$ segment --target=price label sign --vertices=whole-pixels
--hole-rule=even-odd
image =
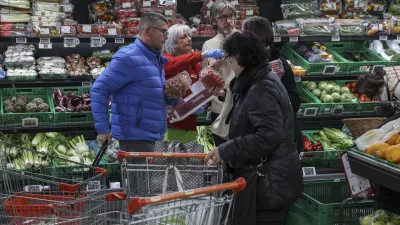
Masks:
[[[340,40],[340,36],[332,36],[331,39],[332,42],[339,42]]]
[[[39,185],[27,185],[29,186],[24,186],[24,191],[27,192],[41,192],[43,188],[43,186]]]
[[[82,87],[91,87],[92,83],[90,82],[82,82]]]
[[[125,43],[125,39],[123,38],[115,38],[115,43],[118,44],[124,44]]]
[[[100,190],[100,181],[89,181],[88,185],[87,186],[87,191],[96,191]]]
[[[316,172],[315,167],[304,167],[302,168],[303,176],[303,177],[307,177],[316,176]]]
[[[64,47],[67,48],[74,48],[80,43],[79,39],[75,38],[71,38],[65,37],[64,40]]]
[[[399,40],[400,40],[400,35],[397,35],[396,39]]]
[[[344,111],[344,108],[342,107],[336,107],[338,108],[333,108],[332,111],[332,115],[342,115]]]
[[[52,43],[47,44],[39,43],[39,47],[38,45],[39,49],[52,49]]]
[[[27,127],[25,128],[34,127],[38,127],[39,124],[38,119],[39,118],[26,118],[22,119],[22,127]]]
[[[50,44],[51,42],[50,38],[40,38],[40,43],[43,44]]]
[[[298,42],[299,38],[298,40],[298,37],[289,37],[289,42]]]
[[[19,44],[26,44],[27,42],[27,38],[16,38],[16,43]]]
[[[388,36],[384,35],[380,35],[382,36],[379,36],[379,40],[383,41],[387,41],[388,40]]]
[[[351,168],[347,153],[345,153],[341,156],[341,160],[343,165],[346,178],[351,192],[351,196],[354,197],[368,196],[373,194],[372,186],[371,185],[368,179],[365,178],[357,175],[353,173]]]
[[[304,116],[308,116],[306,117],[312,116],[316,116],[318,111],[318,108],[306,108],[304,111],[303,117]]]
[[[281,37],[276,37],[275,35],[274,40],[274,42],[281,42]]]
[[[105,45],[105,39],[101,37],[91,37],[91,47],[102,47],[103,45],[104,43]]]
[[[378,69],[381,69],[385,67],[384,65],[374,65],[372,69],[372,73],[376,73]]]
[[[300,81],[301,83],[301,77],[299,76],[295,76],[294,78],[295,82],[299,83]]]
[[[338,67],[330,65],[329,66],[325,66],[322,74],[325,75],[334,75],[338,69]]]

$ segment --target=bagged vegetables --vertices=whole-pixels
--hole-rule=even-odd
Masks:
[[[170,97],[172,97],[178,99],[184,96],[189,89],[191,84],[191,80],[188,73],[184,71],[182,72],[167,80],[166,79],[165,86],[165,94]]]

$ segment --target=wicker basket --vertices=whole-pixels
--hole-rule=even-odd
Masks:
[[[368,118],[353,118],[343,119],[343,123],[344,123],[351,133],[353,137],[358,137],[362,135],[368,131],[374,129],[382,123],[384,119],[383,117],[372,117]]]

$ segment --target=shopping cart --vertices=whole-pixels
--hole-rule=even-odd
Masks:
[[[4,142],[0,140],[0,224],[29,224],[33,221],[57,221],[58,224],[90,224],[82,220],[96,213],[92,211],[97,205],[101,205],[104,199],[98,198],[106,194],[105,178],[107,174],[107,170],[100,168],[75,162],[46,153]],[[24,155],[24,161],[14,162],[24,165],[9,165],[15,160],[16,155]],[[94,163],[98,163],[99,154]]]
[[[118,158],[121,163],[122,180],[124,191],[129,196],[141,196],[141,197],[158,195],[178,191],[182,191],[209,186],[222,183],[222,167],[218,165],[205,165],[204,161],[205,153],[172,153],[150,152],[132,152],[118,151]],[[140,158],[145,159],[143,164],[130,164],[125,162],[131,158]]]
[[[120,212],[118,208],[114,210],[109,208],[108,211],[97,215],[99,219],[104,217],[104,221],[109,221],[110,223],[144,225],[209,225],[226,224],[228,221],[221,221],[221,208],[228,203],[230,211],[234,196],[246,187],[246,181],[242,178],[238,178],[235,182],[221,184],[179,192],[176,192],[158,196],[150,197],[136,197],[129,199],[125,207],[127,212]],[[111,193],[107,196],[107,200],[113,201],[129,197],[123,193]],[[218,193],[227,190],[231,190],[233,194],[231,195],[222,196]]]

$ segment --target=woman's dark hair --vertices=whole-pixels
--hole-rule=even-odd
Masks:
[[[279,49],[275,47],[274,42],[274,35],[272,26],[268,19],[262,17],[256,16],[248,18],[244,21],[243,26],[243,30],[248,31],[250,31],[256,34],[264,44],[270,48],[270,60],[275,60],[279,58],[280,58],[281,54]]]
[[[228,56],[235,56],[238,62],[241,67],[246,67],[252,65],[258,65],[268,59],[268,52],[264,44],[253,32],[247,31],[241,32],[236,32],[229,38],[224,42],[223,48]]]
[[[373,98],[377,97],[380,93],[382,85],[384,85],[384,77],[386,73],[385,72],[382,68],[378,68],[380,69],[376,69],[374,73],[368,74],[363,75],[359,76],[358,80],[354,88],[354,92],[359,95],[365,94],[368,98]]]

